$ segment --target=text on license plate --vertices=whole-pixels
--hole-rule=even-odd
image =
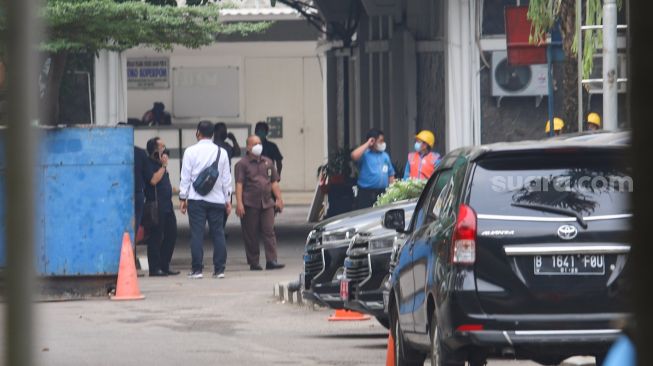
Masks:
[[[605,259],[603,254],[572,254],[570,255],[550,255],[534,256],[534,275],[600,275],[605,274]]]

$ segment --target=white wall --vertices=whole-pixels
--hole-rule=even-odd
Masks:
[[[126,58],[164,56],[170,57],[170,68],[181,67],[199,67],[238,66],[239,72],[240,114],[235,118],[218,118],[214,116],[202,116],[207,119],[229,123],[249,123],[253,125],[269,116],[283,116],[283,138],[271,140],[277,143],[284,157],[284,165],[282,175],[282,189],[296,191],[311,191],[315,189],[317,167],[325,160],[323,105],[323,86],[322,75],[315,42],[249,42],[245,43],[222,43],[196,50],[178,48],[171,52],[157,53],[153,50],[141,48],[127,51]],[[163,102],[169,112],[172,108],[172,88],[166,89],[128,90],[128,115],[132,118],[139,118],[157,101]],[[197,119],[173,119],[173,124],[195,126]],[[243,146],[245,141],[239,141]]]

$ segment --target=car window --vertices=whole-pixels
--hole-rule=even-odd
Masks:
[[[432,215],[427,214],[432,211],[433,206],[450,179],[452,173],[451,169],[439,171],[438,176],[434,180],[430,188],[430,192],[425,196],[421,206],[417,206],[419,207],[415,214],[415,219],[411,228],[414,230],[432,221]]]
[[[574,211],[586,216],[625,214],[630,213],[630,195],[633,189],[632,170],[623,153],[606,152],[551,154],[541,154],[529,156],[497,158],[479,162],[475,168],[470,194],[470,202],[478,214],[491,214],[525,216],[558,216],[555,214],[526,208],[525,206],[550,206]]]
[[[437,198],[434,205],[433,204],[432,213],[434,218],[439,218],[448,212],[452,205],[454,196],[454,181],[453,176],[442,190],[440,194]]]

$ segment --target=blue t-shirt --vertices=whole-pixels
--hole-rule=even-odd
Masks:
[[[367,150],[358,162],[359,173],[358,182],[358,187],[366,189],[384,189],[388,187],[389,183],[389,177],[395,175],[395,171],[391,162],[390,157],[386,152],[380,152],[369,150]]]

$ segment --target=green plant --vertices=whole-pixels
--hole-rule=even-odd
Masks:
[[[563,48],[567,52],[571,51],[575,57],[578,52],[578,40],[575,27],[576,18],[574,2],[570,0],[532,0],[529,2],[528,17],[532,24],[532,26],[529,42],[532,44],[538,44],[546,42],[547,34],[558,20],[562,23]],[[583,44],[583,77],[588,78],[593,68],[593,57],[596,50],[602,47],[602,30],[586,30],[583,35],[584,39]],[[602,0],[585,0],[585,25],[598,25],[602,24]],[[618,8],[621,9],[623,5],[623,0],[617,0]]]
[[[374,207],[386,205],[395,202],[408,199],[418,198],[421,194],[426,184],[427,180],[421,180],[409,179],[407,180],[398,180],[391,184],[381,196],[377,200]]]

